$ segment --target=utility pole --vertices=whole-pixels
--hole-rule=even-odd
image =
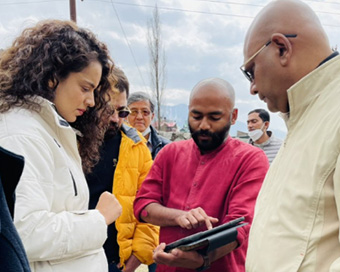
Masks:
[[[76,23],[77,22],[76,17],[76,0],[69,0],[70,6],[70,19],[74,22]]]

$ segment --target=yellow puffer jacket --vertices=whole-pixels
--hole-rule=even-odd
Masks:
[[[122,137],[120,146],[118,163],[114,174],[113,193],[116,196],[122,207],[122,215],[116,220],[117,236],[117,241],[119,245],[120,264],[123,265],[133,253],[142,263],[149,265],[153,263],[152,254],[153,249],[159,244],[159,227],[150,224],[138,222],[134,216],[133,209],[133,202],[138,191],[142,183],[146,177],[153,163],[149,149],[146,145],[146,141],[140,133],[135,129],[123,124],[121,130]]]

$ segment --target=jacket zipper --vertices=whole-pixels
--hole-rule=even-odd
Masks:
[[[69,171],[73,182],[73,184],[75,195],[76,197],[78,195],[76,183],[72,173],[70,169]]]

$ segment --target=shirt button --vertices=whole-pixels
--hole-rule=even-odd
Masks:
[[[197,185],[196,181],[193,185],[195,188]]]
[[[201,161],[201,165],[204,165],[206,163],[203,161]]]

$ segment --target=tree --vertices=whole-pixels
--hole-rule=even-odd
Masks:
[[[148,26],[147,38],[149,55],[150,57],[150,73],[152,89],[152,93],[155,98],[157,117],[157,128],[159,131],[161,124],[161,106],[163,102],[163,93],[165,88],[166,82],[166,70],[165,72],[166,64],[166,58],[161,37],[161,26],[158,8],[157,3],[154,9],[152,18],[148,20],[147,26]]]

